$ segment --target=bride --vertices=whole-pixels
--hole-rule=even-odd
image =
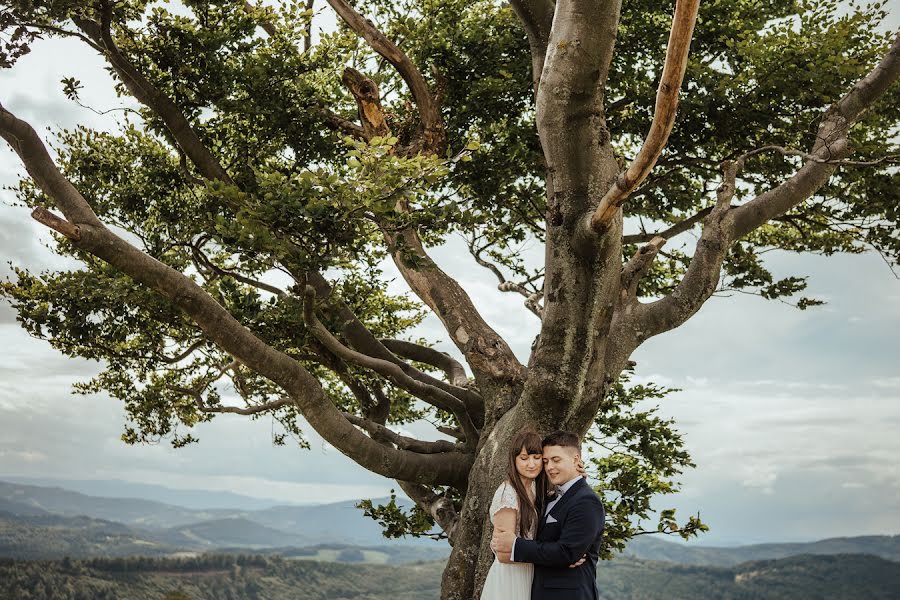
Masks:
[[[495,492],[489,511],[490,520],[494,528],[514,530],[519,538],[534,539],[548,489],[547,477],[543,470],[542,439],[536,432],[525,430],[516,435],[510,444],[508,454],[507,477]],[[508,553],[499,553],[489,569],[480,600],[526,600],[530,598],[533,575],[533,564],[512,562]],[[584,558],[572,567],[580,565]]]

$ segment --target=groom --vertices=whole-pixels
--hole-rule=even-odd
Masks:
[[[596,568],[605,520],[604,508],[600,499],[578,472],[581,451],[579,437],[570,432],[558,431],[547,436],[542,442],[544,467],[552,487],[556,485],[556,493],[544,502],[544,515],[540,522],[535,541],[516,537],[514,532],[500,529],[495,530],[491,543],[492,549],[499,552],[511,552],[513,561],[531,563],[535,565],[531,600],[598,600],[599,593],[596,583]],[[580,566],[572,569],[568,567],[583,557],[587,560]]]

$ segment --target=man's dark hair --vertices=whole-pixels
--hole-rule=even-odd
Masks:
[[[546,436],[542,441],[542,446],[555,446],[575,448],[580,454],[581,450],[581,440],[576,434],[566,431],[556,431]]]

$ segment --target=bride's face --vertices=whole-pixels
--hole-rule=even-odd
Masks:
[[[517,456],[515,463],[518,474],[522,477],[534,480],[540,473],[543,467],[543,455],[539,453],[531,454],[523,447]]]

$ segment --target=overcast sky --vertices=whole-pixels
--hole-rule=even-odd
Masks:
[[[780,303],[742,296],[712,299],[686,326],[650,341],[636,353],[638,379],[683,388],[663,401],[661,413],[676,418],[698,467],[684,476],[682,493],[657,505],[697,513],[713,527],[702,542],[723,544],[812,539],[842,535],[900,533],[900,434],[900,351],[895,337],[900,330],[900,284],[878,255],[819,257],[771,253],[770,263],[776,275],[809,274],[809,294],[828,301],[827,305],[802,312]],[[0,477],[10,475],[88,479],[121,479],[188,488],[225,490],[282,501],[329,501],[385,495],[392,483],[366,471],[331,449],[307,428],[313,450],[272,446],[272,422],[226,415],[196,429],[202,443],[176,451],[167,444],[133,447],[119,441],[125,414],[120,404],[104,396],[71,395],[71,383],[89,378],[99,370],[95,363],[64,358],[42,341],[30,338],[16,323],[14,312],[0,299],[0,346],[6,349],[0,365]],[[73,75],[84,82],[83,101],[99,109],[119,106],[99,58],[72,42],[51,41],[40,44],[12,70],[0,71],[0,101],[52,142],[47,130],[83,125],[110,128],[112,121],[75,105],[62,97],[60,78]],[[461,281],[487,319],[525,361],[538,323],[514,295],[498,293],[493,276],[473,263],[455,241],[433,252],[438,263]],[[28,210],[12,206],[13,195],[0,190],[0,276],[8,276],[7,260],[35,271],[67,266],[45,248],[53,238],[29,218]],[[0,185],[12,185],[25,170],[5,144],[0,147]],[[440,323],[432,317],[416,332],[435,341],[445,338]],[[396,290],[405,290],[391,265],[385,266]]]

